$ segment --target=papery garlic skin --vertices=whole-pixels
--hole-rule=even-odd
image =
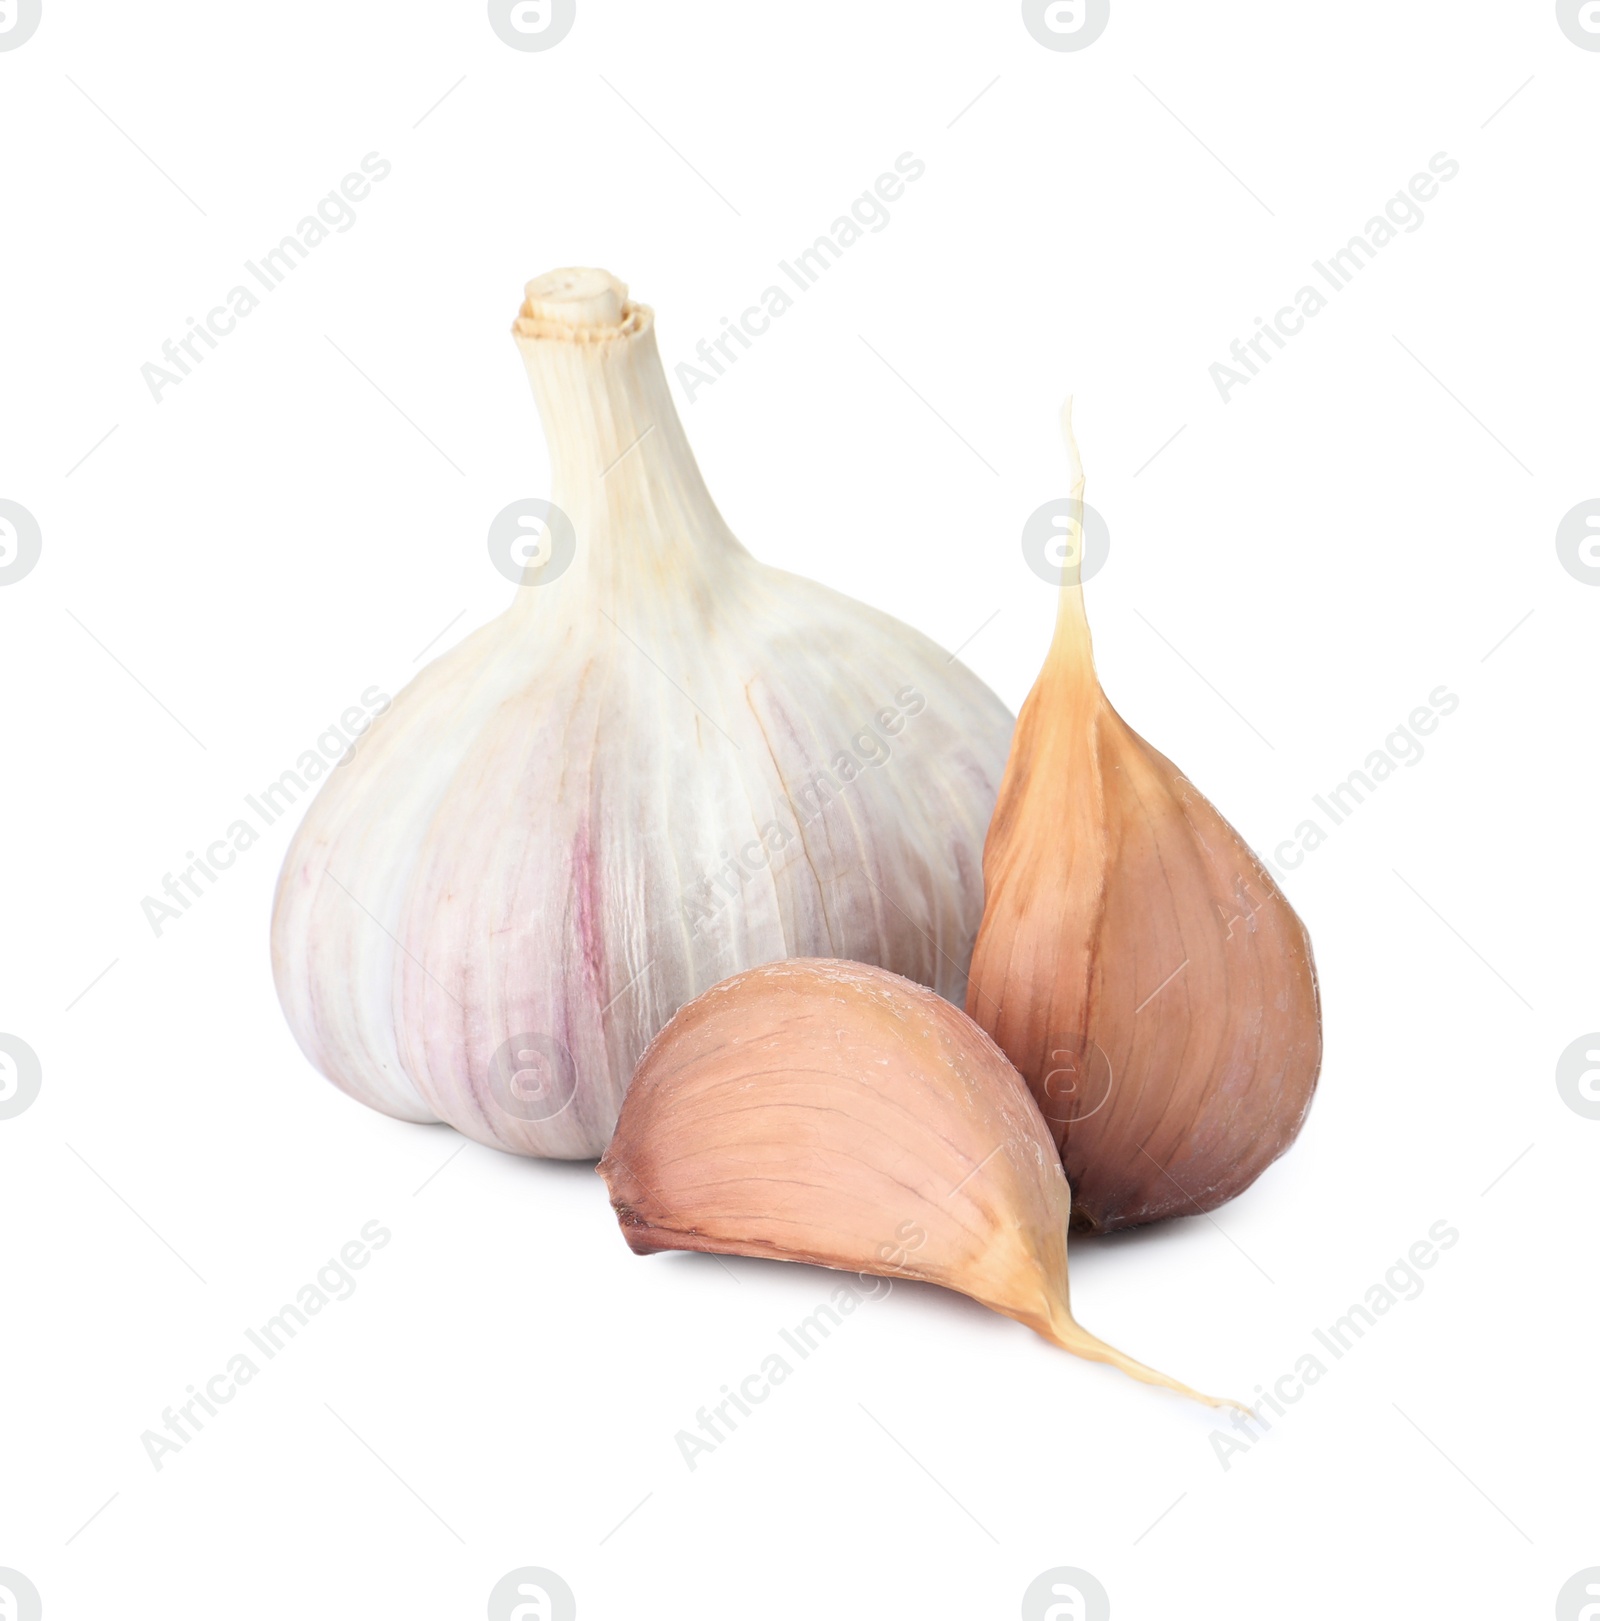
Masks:
[[[999,699],[926,637],[866,605],[756,562],[724,525],[697,471],[657,356],[652,314],[602,271],[563,271],[533,282],[515,328],[552,452],[552,501],[573,523],[577,552],[560,576],[521,588],[509,610],[422,671],[314,800],[284,862],[272,925],[274,973],[289,1024],[311,1061],[349,1094],[400,1119],[446,1121],[477,1141],[539,1157],[594,1158],[606,1146],[638,1055],[677,1007],[739,967],[799,954],[828,953],[886,965],[959,1001],[982,905],[981,849],[1013,722]],[[889,758],[867,767],[850,740],[872,727]]]
[[[599,1166],[628,1245],[638,1253],[690,1250],[804,1262],[866,1274],[922,1280],[962,1292],[1081,1357],[1112,1364],[1136,1379],[1219,1404],[1123,1355],[1076,1324],[1068,1302],[1067,1235],[1071,1196],[1050,1134],[1022,1078],[980,1028],[949,1003],[893,974],[855,962],[798,960],[761,966],[734,976],[680,1009],[643,1056],[611,1144]]]
[[[1239,836],[1173,763],[1138,736],[1107,702],[1095,673],[1080,581],[1071,577],[1062,587],[1056,631],[1044,668],[1022,708],[985,853],[986,909],[971,967],[966,1007],[1024,1075],[1054,1132],[1073,1193],[1074,1226],[1106,1231],[1214,1209],[1246,1188],[1294,1141],[1309,1107],[1321,1058],[1320,1004],[1309,937],[1278,886]],[[1075,501],[1082,505],[1083,479],[1074,444]]]

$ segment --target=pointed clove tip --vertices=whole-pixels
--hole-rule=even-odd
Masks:
[[[1085,476],[1080,454],[1073,427],[1073,413],[1074,397],[1069,394],[1062,404],[1059,417],[1062,436],[1069,454],[1074,484],[1074,496],[1081,499]]]
[[[1048,1341],[1084,1359],[1104,1363],[1142,1383],[1166,1389],[1213,1408],[1238,1407],[1252,1417],[1256,1416],[1231,1398],[1216,1398],[1156,1370],[1123,1353],[1083,1328],[1062,1302],[1052,1311],[1044,1323],[1029,1323]]]
[[[1063,401],[1059,415],[1060,429],[1069,455],[1072,477],[1069,512],[1072,524],[1073,552],[1071,559],[1062,564],[1056,623],[1051,645],[1051,659],[1067,656],[1080,663],[1092,677],[1092,658],[1082,592],[1082,573],[1084,561],[1084,503],[1085,475],[1072,423],[1074,399],[1070,393]],[[988,1019],[980,1018],[979,1022],[988,1025]]]

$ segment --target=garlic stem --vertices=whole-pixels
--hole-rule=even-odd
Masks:
[[[556,594],[591,596],[626,624],[634,611],[646,612],[667,588],[676,599],[686,578],[702,596],[726,581],[727,570],[754,562],[723,521],[694,460],[659,358],[651,309],[628,300],[626,286],[602,271],[571,270],[551,273],[531,283],[513,332],[535,395],[551,458],[551,499],[571,521],[581,541],[569,574],[549,588],[519,592],[517,607],[531,613],[544,609]]]

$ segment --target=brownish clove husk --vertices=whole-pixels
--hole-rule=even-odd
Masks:
[[[648,1048],[631,1082],[614,1138],[599,1166],[627,1241],[637,1253],[688,1250],[771,1258],[940,1284],[1018,1320],[1062,1348],[1213,1405],[1221,1404],[1129,1358],[1079,1327],[1069,1308],[1066,1239],[1071,1197],[1051,1137],[1022,1079],[986,1035],[955,1007],[924,988],[880,968],[838,960],[796,959],[759,967],[726,979],[679,1010]]]
[[[1322,1057],[1319,998],[1307,930],[1256,856],[1178,768],[1135,733],[1106,701],[1095,672],[1077,561],[1064,570],[1055,634],[1043,669],[1021,712],[984,855],[986,902],[968,981],[967,1008],[1025,1077],[1055,1137],[1073,1193],[1073,1226],[1104,1232],[1214,1208],[1246,1189],[1295,1139],[1309,1106]],[[1080,537],[1084,475],[1071,432],[1070,401],[1064,411]]]

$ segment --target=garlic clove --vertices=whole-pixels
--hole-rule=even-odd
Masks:
[[[1074,1196],[1074,1226],[1101,1232],[1213,1209],[1249,1186],[1293,1141],[1308,1110],[1321,1059],[1320,1008],[1311,948],[1305,928],[1257,857],[1177,767],[1135,733],[1107,702],[1096,677],[1080,581],[1073,575],[1062,584],[1055,634],[1041,675],[1022,709],[985,852],[986,905],[969,978],[967,1008],[1027,1080],[1057,1142]],[[1084,481],[1070,427],[1070,403],[1063,415],[1080,511]]]
[[[941,1284],[1017,1320],[1063,1349],[1214,1405],[1220,1404],[1137,1362],[1082,1329],[1070,1313],[1066,1245],[1071,1198],[1054,1145],[1022,1079],[980,1029],[947,1001],[897,975],[861,963],[812,959],[770,964],[731,977],[682,1007],[646,1051],[625,1101],[616,1134],[599,1165],[627,1243],[639,1254],[686,1249],[769,1258]]]
[[[1013,722],[998,698],[928,638],[862,603],[759,563],[728,530],[699,474],[659,361],[652,312],[606,271],[569,268],[530,281],[513,330],[551,448],[551,501],[571,524],[572,549],[517,591],[507,611],[420,672],[323,784],[286,854],[271,925],[274,974],[288,1023],[312,1063],[350,1095],[400,1119],[445,1121],[482,1143],[537,1157],[594,1158],[605,1146],[639,1054],[676,1007],[741,967],[794,955],[840,955],[885,965],[959,1002],[982,907],[981,852]]]

